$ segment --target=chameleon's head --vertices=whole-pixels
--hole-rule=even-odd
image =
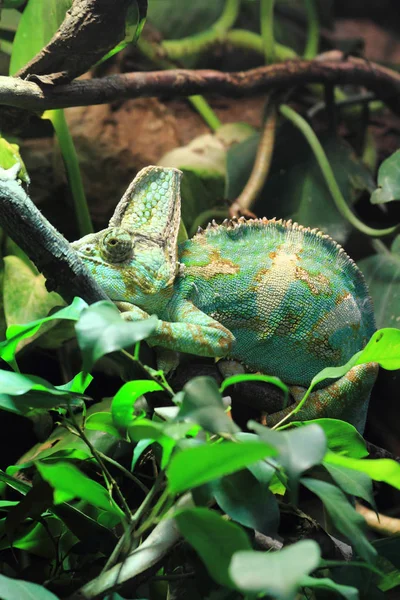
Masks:
[[[177,240],[180,218],[180,184],[181,172],[177,169],[151,166],[140,171],[129,187],[118,205],[107,229],[84,237],[72,244],[95,278],[112,300],[129,301],[138,305],[145,304],[148,297],[172,286],[177,270]]]

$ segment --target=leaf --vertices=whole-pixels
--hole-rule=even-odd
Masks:
[[[375,509],[375,503],[373,495],[372,481],[370,477],[364,473],[350,469],[341,465],[332,465],[324,461],[324,466],[327,470],[337,485],[346,493],[363,499]]]
[[[138,39],[145,24],[147,11],[147,0],[131,0],[127,13],[125,25],[125,38],[114,48],[107,53],[96,65],[100,64],[122,50],[129,45],[134,44]]]
[[[20,579],[13,579],[0,574],[0,597],[4,600],[29,600],[59,600],[59,598],[42,586],[31,582],[24,581]]]
[[[148,14],[148,18],[165,37],[175,39],[190,35],[204,30],[211,26],[218,18],[222,11],[224,4],[223,0],[203,0],[199,3],[194,3],[190,6],[190,10],[182,10],[182,5],[181,0],[164,0],[157,3],[149,2]]]
[[[307,587],[313,589],[326,589],[335,592],[348,600],[359,600],[359,594],[358,590],[354,587],[345,585],[341,585],[335,582],[329,578],[315,578],[307,576],[304,576],[301,581],[302,587]]]
[[[296,494],[298,481],[302,473],[317,464],[321,463],[326,452],[327,444],[326,438],[323,431],[319,426],[314,424],[292,430],[275,432],[253,421],[249,421],[248,427],[254,430],[262,440],[274,446],[278,451],[277,461],[284,467],[289,479],[289,485],[294,495]]]
[[[128,322],[123,319],[117,308],[113,303],[106,301],[99,301],[86,308],[82,313],[76,327],[77,340],[83,356],[83,371],[89,372],[96,361],[103,356],[114,351],[129,347],[151,335],[157,324],[158,318],[154,316],[147,319],[134,322]]]
[[[400,236],[397,236],[391,247],[390,251],[381,252],[360,261],[358,265],[365,277],[374,306],[374,311],[378,327],[395,327],[400,328],[400,253],[397,249],[396,240],[400,240]]]
[[[398,150],[380,164],[378,172],[378,188],[371,194],[371,204],[382,204],[396,200],[400,200],[400,150]]]
[[[393,328],[386,328],[376,331],[366,346],[359,355],[355,364],[360,364],[372,362],[376,362],[385,369],[390,370],[395,370],[400,368],[400,330]]]
[[[291,217],[303,225],[313,228],[317,227],[330,235],[340,243],[344,243],[349,235],[351,227],[338,211],[333,201],[312,151],[301,133],[290,124],[286,123],[279,128],[268,178],[253,209],[258,214],[278,215],[285,218]],[[373,191],[374,181],[368,170],[357,156],[348,143],[341,138],[325,135],[320,140],[344,197],[353,204],[364,190]],[[248,179],[253,166],[259,137],[253,137],[230,149],[227,155],[227,183],[228,199],[233,200],[239,195]]]
[[[263,484],[248,470],[242,470],[226,476],[211,483],[212,492],[220,508],[234,520],[243,525],[261,532],[267,535],[271,535],[276,534],[279,521],[279,509],[275,498],[268,488],[268,484]]]
[[[91,415],[86,419],[85,424],[85,429],[91,430],[102,431],[119,438],[123,439],[119,431],[115,425],[112,416],[110,412],[99,412]]]
[[[6,256],[4,259],[4,285],[3,289],[4,301],[4,309],[7,325],[23,324],[37,320],[47,315],[56,306],[62,306],[65,304],[62,298],[55,292],[48,292],[45,285],[45,277],[41,274],[36,274],[25,264],[23,260],[16,256]],[[28,344],[42,334],[51,327],[55,325],[55,321],[49,321],[46,325],[39,330],[32,337],[22,339],[18,346],[18,350]]]
[[[274,448],[262,442],[245,442],[241,443],[223,442],[218,444],[206,445],[185,449],[174,455],[168,465],[166,473],[171,494],[176,494],[195,487],[217,478],[234,472],[254,463],[259,460],[268,456],[273,456],[277,453]]]
[[[17,178],[23,182],[29,184],[30,180],[24,163],[20,155],[19,151],[19,147],[16,143],[11,143],[4,137],[0,136],[0,167],[5,170],[9,169],[18,163],[21,166],[17,174]],[[1,24],[3,28],[3,21]]]
[[[376,540],[373,541],[373,545],[377,550],[380,556],[382,556],[389,561],[398,569],[400,569],[400,536],[392,536]]]
[[[367,474],[374,480],[384,482],[393,487],[400,490],[400,464],[391,459],[359,459],[338,455],[329,451],[325,456],[324,463],[337,466],[341,466]]]
[[[318,566],[320,559],[320,550],[318,544],[312,540],[304,540],[296,543],[277,552],[269,552],[243,551],[235,552],[229,570],[230,575],[236,586],[242,593],[253,594],[266,594],[277,600],[294,600],[298,589],[301,585],[301,580]]]
[[[322,428],[327,439],[328,449],[338,454],[342,454],[346,456],[351,456],[355,458],[360,458],[368,456],[365,441],[353,425],[344,421],[336,419],[323,418],[313,420],[297,422],[292,422],[291,425],[296,427],[313,424],[317,425]]]
[[[149,380],[137,380],[125,383],[118,391],[112,400],[111,409],[112,419],[115,427],[124,430],[132,424],[134,420],[134,407],[136,402],[143,394],[155,391],[163,391],[163,387],[155,381]]]
[[[226,413],[221,394],[218,388],[216,381],[210,377],[201,376],[192,379],[183,387],[183,397],[179,412],[177,416],[177,420],[187,419],[198,424],[204,429],[212,433],[237,433],[239,429]]]
[[[78,320],[82,310],[88,306],[86,302],[79,298],[74,298],[73,302],[68,306],[47,317],[22,325],[12,325],[7,328],[6,337],[6,341],[0,343],[0,357],[7,362],[12,363],[14,360],[16,349],[21,340],[34,336],[39,329],[43,324],[53,320],[62,319],[74,321]]]
[[[40,474],[54,489],[54,503],[59,504],[76,498],[80,498],[95,506],[120,517],[124,519],[124,513],[118,506],[105,488],[82,473],[73,465],[61,461],[54,464],[39,462],[35,463]]]
[[[321,499],[336,529],[347,537],[356,550],[358,554],[368,562],[374,562],[377,555],[376,551],[367,539],[362,530],[365,526],[365,520],[356,511],[339,488],[327,482],[309,478],[302,478],[301,483]]]
[[[250,542],[242,529],[233,523],[228,522],[215,512],[204,508],[193,508],[180,511],[173,516],[182,535],[194,548],[204,563],[209,573],[217,583],[230,588],[234,587],[229,571],[229,566],[234,552],[250,550]]]
[[[67,11],[71,6],[73,0],[29,0],[21,17],[17,31],[14,39],[10,65],[9,74],[12,75],[32,59],[50,40],[64,19]]]
[[[259,381],[272,384],[281,389],[284,394],[283,406],[287,406],[288,403],[289,389],[278,377],[265,375],[257,373],[255,374],[240,374],[231,376],[225,379],[220,386],[220,390],[221,394],[225,391],[228,386],[234,385],[238,383],[252,381]]]

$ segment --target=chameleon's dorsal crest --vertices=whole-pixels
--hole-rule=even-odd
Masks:
[[[109,227],[121,227],[130,233],[152,241],[165,250],[166,258],[170,264],[172,274],[176,272],[177,260],[177,242],[180,220],[181,207],[180,192],[180,182],[182,173],[179,169],[156,166],[149,166],[140,171],[130,185],[117,206],[114,214],[109,223]]]

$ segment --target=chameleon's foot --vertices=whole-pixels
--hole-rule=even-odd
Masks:
[[[236,360],[226,359],[220,359],[217,363],[217,367],[219,371],[224,378],[227,378],[232,376],[246,373],[246,370],[243,364]]]
[[[168,349],[157,346],[156,350],[157,364],[157,369],[163,371],[165,375],[172,374],[177,368],[179,364],[180,360],[180,353],[173,350]]]
[[[362,433],[364,429],[370,392],[377,376],[379,367],[377,362],[354,366],[346,375],[324,388],[312,392],[300,411],[289,420],[296,421],[309,420],[321,418],[334,418],[344,420],[354,425]],[[293,405],[285,409],[269,415],[267,420],[270,427],[278,423],[293,410]],[[297,405],[306,392],[305,388],[298,386],[293,386],[289,388]]]

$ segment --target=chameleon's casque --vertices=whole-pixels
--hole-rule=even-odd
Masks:
[[[363,348],[375,330],[373,307],[361,272],[340,246],[325,234],[288,221],[263,219],[226,221],[220,225],[213,223],[182,244],[177,243],[180,218],[180,171],[171,168],[149,167],[140,172],[130,186],[118,206],[108,229],[86,236],[73,244],[98,282],[130,319],[137,320],[156,313],[160,321],[149,343],[183,352],[216,357],[226,356],[237,359],[250,369],[279,377],[290,386],[296,400],[300,399],[313,377],[325,367],[345,364],[353,354]],[[375,363],[354,367],[342,378],[313,393],[296,418],[308,419],[326,416],[346,419],[363,429],[369,394],[377,373]],[[274,423],[286,413],[280,411],[269,418]]]

